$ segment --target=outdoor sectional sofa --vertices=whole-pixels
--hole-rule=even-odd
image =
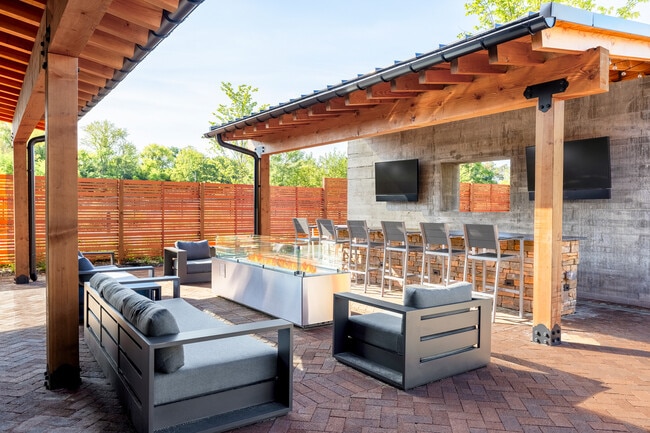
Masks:
[[[288,413],[292,404],[292,347],[293,329],[290,323],[280,319],[237,325],[230,325],[197,309],[182,299],[174,298],[156,302],[134,292],[108,276],[98,274],[85,284],[84,337],[89,349],[115,388],[137,431],[143,433],[170,431],[215,432],[231,429]],[[269,344],[252,333],[277,338],[277,344]]]
[[[350,293],[334,293],[333,355],[338,361],[401,389],[408,389],[450,376],[485,366],[489,363],[491,354],[491,316],[492,300],[484,298],[472,299],[471,283],[461,282],[443,286],[406,286],[404,293],[404,305]],[[365,314],[351,314],[350,303],[357,303],[372,311]]]

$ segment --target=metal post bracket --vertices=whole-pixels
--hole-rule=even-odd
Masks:
[[[539,100],[538,109],[543,112],[547,112],[551,107],[553,94],[562,93],[568,88],[569,83],[567,78],[532,85],[527,87],[524,92],[524,97],[527,99],[538,98]]]

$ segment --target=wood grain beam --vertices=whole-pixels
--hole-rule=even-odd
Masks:
[[[179,0],[142,0],[143,2],[158,8],[164,9],[170,12],[175,12],[178,8]]]
[[[391,90],[391,82],[383,82],[374,85],[367,89],[366,90],[366,95],[369,100],[384,100],[405,99],[417,97],[421,92],[395,92]]]
[[[160,27],[162,19],[162,14],[160,9],[145,2],[138,0],[113,0],[110,4],[109,13],[115,16],[142,27],[152,30],[156,30]]]
[[[612,58],[621,57],[631,60],[650,60],[650,36],[643,37],[637,36],[633,38],[619,33],[602,31],[597,33],[593,28],[589,27],[589,31],[584,31],[584,28],[573,26],[569,27],[565,23],[559,22],[554,27],[535,34],[532,38],[532,50],[568,53],[576,53],[597,47],[602,47],[608,50]]]
[[[392,92],[404,92],[408,93],[429,91],[436,90],[440,90],[445,86],[438,84],[424,84],[420,83],[419,74],[413,73],[393,79],[390,83],[390,88]]]
[[[121,18],[115,16],[107,12],[101,20],[97,28],[97,29],[115,37],[122,38],[133,42],[137,44],[144,45],[148,41],[149,30],[146,28],[135,24]]]
[[[6,33],[0,32],[0,45],[8,47],[12,49],[21,51],[25,53],[30,54],[33,46],[33,42],[32,40],[19,37]]]
[[[480,76],[470,83],[446,86],[443,90],[424,93],[417,98],[406,100],[399,100],[393,104],[383,104],[361,110],[353,115],[344,117],[346,121],[326,119],[319,123],[288,131],[265,136],[263,142],[272,153],[280,146],[284,151],[380,135],[513,110],[535,106],[538,101],[526,99],[522,94],[528,85],[565,78],[569,81],[569,86],[565,93],[556,95],[558,99],[565,100],[608,91],[608,52],[600,47],[578,55],[555,57],[540,65],[509,69],[506,74]],[[317,109],[318,105],[311,108]]]
[[[464,83],[469,83],[473,81],[473,76],[452,74],[449,69],[439,69],[430,69],[419,72],[419,84],[438,85],[442,85]]]
[[[546,60],[546,56],[544,53],[537,51],[533,51],[530,42],[513,41],[491,47],[488,51],[489,55],[489,64],[495,65],[535,66],[544,63]]]
[[[117,54],[123,57],[133,57],[134,51],[134,43],[103,31],[99,29],[96,29],[89,39],[88,44],[93,46],[100,47],[104,49]]]
[[[489,60],[489,56],[486,51],[482,51],[463,56],[451,61],[451,74],[479,75],[492,74],[505,74],[507,67],[500,65],[490,64]]]
[[[33,37],[37,25],[32,24],[28,22],[22,21],[8,16],[0,15],[0,27],[3,33],[7,33],[11,35],[23,38],[29,40]]]

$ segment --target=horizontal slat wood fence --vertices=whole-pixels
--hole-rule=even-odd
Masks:
[[[243,185],[102,179],[78,179],[79,199],[79,249],[83,251],[115,251],[120,262],[127,258],[162,257],[164,246],[171,246],[177,240],[192,240],[207,239],[212,242],[218,235],[253,233],[254,198],[252,185]],[[329,218],[342,225],[347,220],[347,179],[326,178],[322,188],[292,187],[271,187],[271,233],[277,235],[294,235],[291,219],[295,216],[307,218],[311,223],[318,218]],[[509,185],[460,184],[460,210],[470,212],[494,212],[510,210]],[[0,266],[14,263],[13,175],[0,175]],[[37,177],[35,183],[36,243],[37,261],[45,260],[45,177]]]
[[[510,209],[510,185],[494,184],[480,184],[460,183],[460,206],[459,210],[462,212],[508,212]]]
[[[79,198],[78,225],[79,249],[83,251],[116,251],[119,262],[129,258],[162,257],[164,247],[173,245],[176,240],[192,240],[207,239],[213,242],[217,235],[254,233],[254,196],[252,185],[243,185],[101,179],[78,179]],[[305,217],[312,221],[318,218],[331,218],[338,224],[344,224],[347,218],[347,179],[325,179],[323,188],[291,187],[271,187],[271,234],[294,234],[291,217]],[[13,175],[0,175],[0,265],[12,264],[14,259]],[[35,187],[36,241],[37,262],[45,259],[45,177],[36,177]]]

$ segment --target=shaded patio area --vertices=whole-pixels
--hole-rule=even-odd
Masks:
[[[531,323],[499,310],[492,334],[492,358],[490,366],[406,391],[401,391],[336,362],[331,355],[331,326],[295,330],[293,410],[290,415],[237,430],[243,432],[392,432],[399,428],[399,432],[645,432],[650,431],[650,310],[591,302],[579,301],[576,313],[562,318],[563,344],[551,348],[529,342]],[[16,286],[10,275],[0,278],[0,390],[0,431],[31,432],[129,432],[133,430],[112,389],[81,339],[80,348],[82,387],[74,392],[63,390],[45,390],[43,374],[46,368],[45,335],[45,284],[43,275],[33,284]],[[182,287],[180,295],[192,304],[235,323],[262,320],[266,315],[212,295],[208,283]],[[163,296],[171,296],[171,288],[163,287]]]

